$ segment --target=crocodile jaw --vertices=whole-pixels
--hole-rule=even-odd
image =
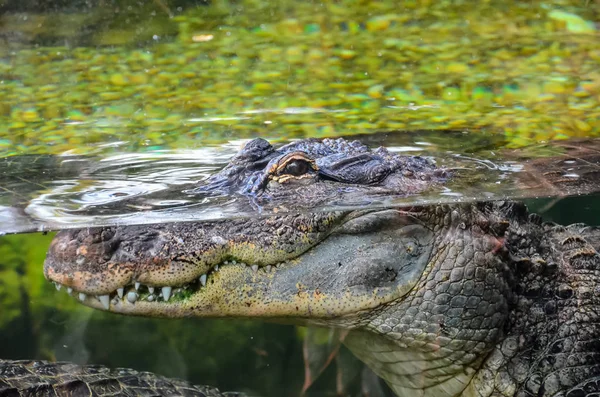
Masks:
[[[340,294],[327,294],[299,283],[291,284],[283,290],[275,285],[283,282],[287,283],[295,268],[302,263],[289,263],[267,272],[261,269],[256,272],[249,267],[235,266],[224,266],[210,276],[205,287],[180,300],[175,297],[166,302],[158,301],[138,300],[133,303],[125,299],[113,299],[110,303],[108,311],[124,314],[157,317],[257,317],[281,319],[293,319],[300,323],[310,322],[315,323],[320,319],[335,318],[378,306],[386,301],[389,294],[402,295],[412,287],[413,283],[408,283],[399,290],[393,291],[375,290],[368,294],[364,294],[348,289]],[[87,296],[82,303],[97,309],[106,310],[106,306],[98,299],[92,296]]]
[[[115,293],[100,295],[98,299],[81,291],[74,291],[86,305],[124,314],[165,317],[188,317],[192,316],[215,317],[260,317],[290,319],[300,323],[328,323],[331,319],[354,315],[403,296],[412,288],[423,273],[429,259],[433,245],[432,232],[417,224],[401,211],[386,210],[375,213],[363,213],[347,218],[318,243],[290,260],[274,265],[261,266],[241,263],[221,263],[217,272],[213,264],[207,275],[203,276],[179,296],[169,294],[168,299],[159,299],[162,289],[156,288],[152,293],[155,297],[149,300],[147,295],[134,299],[127,299],[131,291],[121,291],[119,300]],[[46,273],[50,279],[59,279],[52,266],[48,266]]]

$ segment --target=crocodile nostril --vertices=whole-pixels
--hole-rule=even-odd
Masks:
[[[100,240],[103,241],[107,241],[111,239],[115,236],[115,229],[113,228],[104,228],[100,233]]]

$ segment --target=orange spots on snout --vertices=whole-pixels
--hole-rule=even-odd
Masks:
[[[86,245],[82,245],[77,248],[76,253],[78,255],[87,255],[88,251],[88,247]]]
[[[121,265],[114,263],[110,263],[101,269],[96,271],[77,270],[67,271],[57,271],[51,267],[45,268],[45,274],[47,279],[58,283],[66,287],[70,287],[79,292],[98,295],[112,292],[130,283],[132,275],[132,264],[126,263]]]
[[[71,286],[73,282],[73,276],[70,272],[69,274],[63,273],[59,273],[55,272],[53,268],[47,268],[46,271],[46,278],[51,281],[54,281],[66,286]]]

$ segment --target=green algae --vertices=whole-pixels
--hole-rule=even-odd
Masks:
[[[107,29],[94,33],[81,45],[48,47],[16,42],[10,50],[0,49],[0,139],[3,143],[0,154],[73,151],[79,153],[96,150],[95,143],[123,142],[130,151],[154,146],[174,148],[223,142],[237,136],[273,135],[282,140],[311,136],[347,135],[399,129],[486,129],[503,134],[516,146],[542,140],[600,135],[600,41],[595,26],[589,23],[600,6],[594,1],[587,8],[575,1],[518,3],[481,2],[474,6],[451,2],[411,2],[400,7],[393,1],[369,2],[346,0],[334,3],[286,2],[282,0],[229,2],[220,0],[206,6],[186,9],[172,19],[140,9],[126,28],[146,33],[130,34],[117,28],[121,16],[112,18]],[[23,23],[21,30],[32,40],[52,33]],[[62,39],[68,30],[76,37],[86,18],[69,17],[74,27],[58,31]],[[564,21],[583,21],[588,30],[580,32]],[[203,120],[202,134],[193,133],[194,120]],[[33,16],[29,19],[44,26],[43,16]],[[142,36],[151,41],[138,48]],[[152,36],[147,27],[158,26]]]

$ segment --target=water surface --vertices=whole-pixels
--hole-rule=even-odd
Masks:
[[[561,197],[593,193],[600,189],[595,180],[600,177],[600,140],[541,143],[511,150],[502,136],[480,132],[452,131],[416,131],[383,133],[357,137],[374,149],[381,145],[400,155],[417,155],[429,158],[438,166],[448,169],[452,175],[447,183],[418,195],[407,196],[404,192],[381,196],[334,200],[303,208],[282,205],[258,207],[248,197],[241,195],[218,195],[203,193],[196,190],[209,176],[219,171],[247,140],[237,140],[193,150],[156,150],[139,153],[120,152],[100,153],[94,156],[50,155],[16,156],[0,159],[4,171],[0,176],[0,234],[119,224],[124,225],[219,219],[230,217],[268,215],[276,211],[322,211],[358,208],[370,208],[486,200]]]

